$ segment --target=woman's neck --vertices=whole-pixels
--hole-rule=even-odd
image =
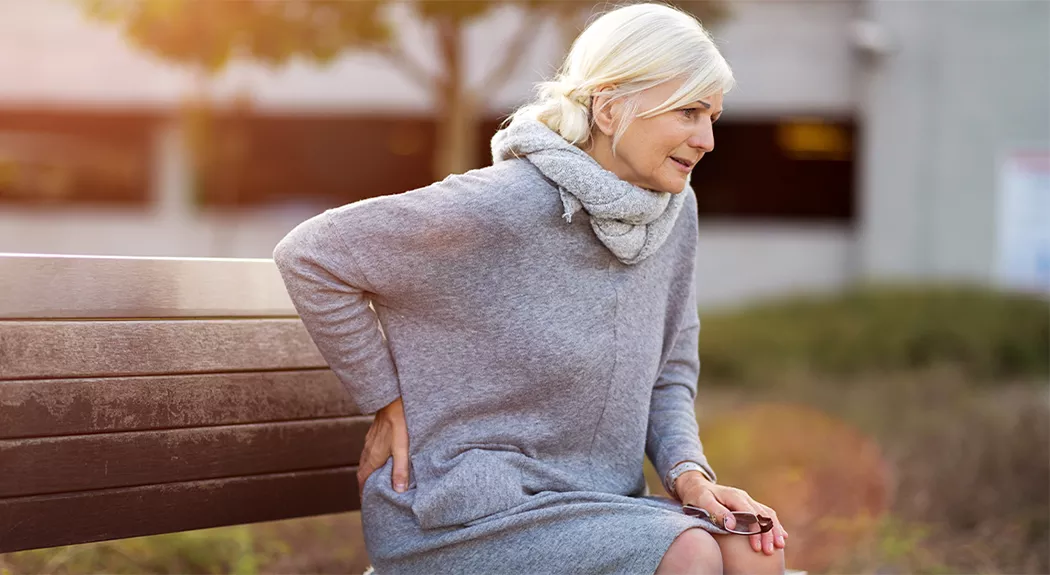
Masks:
[[[621,159],[615,156],[612,149],[612,139],[608,136],[596,129],[591,138],[587,148],[580,148],[605,169],[614,174],[622,180],[644,189],[648,189],[636,182],[632,181],[628,175],[629,171]]]

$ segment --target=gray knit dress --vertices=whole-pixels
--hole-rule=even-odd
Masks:
[[[585,201],[573,217],[567,192],[573,184],[540,169],[525,155],[497,154],[495,164],[404,193],[367,199],[325,211],[295,227],[277,246],[273,256],[308,332],[363,414],[369,414],[402,396],[410,440],[410,483],[403,494],[391,487],[392,459],[368,477],[363,487],[362,518],[366,548],[377,574],[476,573],[480,574],[653,573],[675,537],[688,528],[720,529],[683,514],[677,501],[649,495],[642,465],[646,454],[662,477],[680,460],[697,461],[714,477],[702,451],[694,409],[699,363],[694,268],[698,235],[696,198],[689,186],[681,193],[680,208],[662,236],[646,240],[648,256],[627,265],[596,232],[591,221],[603,206]],[[576,181],[610,189],[623,182],[586,157],[566,160]],[[567,143],[556,134],[549,140],[551,149]]]

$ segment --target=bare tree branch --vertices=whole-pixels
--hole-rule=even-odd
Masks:
[[[481,85],[486,92],[490,92],[500,89],[517,67],[526,51],[529,41],[533,39],[539,25],[545,18],[547,14],[542,8],[525,8],[526,16],[521,26],[504,51],[503,59],[489,74]]]
[[[416,83],[429,93],[433,92],[441,83],[441,79],[425,70],[425,68],[415,61],[397,45],[396,40],[378,49],[378,53],[383,56],[392,64],[408,76],[410,80]]]

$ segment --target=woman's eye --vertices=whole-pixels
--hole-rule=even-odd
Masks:
[[[681,109],[681,111],[686,118],[692,118],[696,111],[696,108],[684,108],[686,109]]]

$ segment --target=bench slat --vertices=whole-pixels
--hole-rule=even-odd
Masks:
[[[71,321],[0,321],[0,380],[85,377],[104,377],[130,375],[205,373],[211,372],[319,368],[328,367],[299,319],[245,319],[239,320]]]
[[[356,510],[360,508],[355,467],[341,467],[331,469],[219,479],[140,487],[101,490],[79,493],[0,499],[0,553],[27,549],[106,540]]]
[[[0,253],[0,318],[157,318],[180,317],[275,316],[293,317],[297,315],[273,261],[266,259],[159,258],[7,254]]]
[[[184,429],[12,440],[0,440],[0,498],[164,483],[352,465],[356,465],[372,418],[360,416],[333,419]]]
[[[164,429],[358,415],[358,411],[349,398],[335,374],[329,370],[308,370],[303,371],[132,377],[100,379],[27,380],[0,382],[0,439],[70,435],[105,432]]]

